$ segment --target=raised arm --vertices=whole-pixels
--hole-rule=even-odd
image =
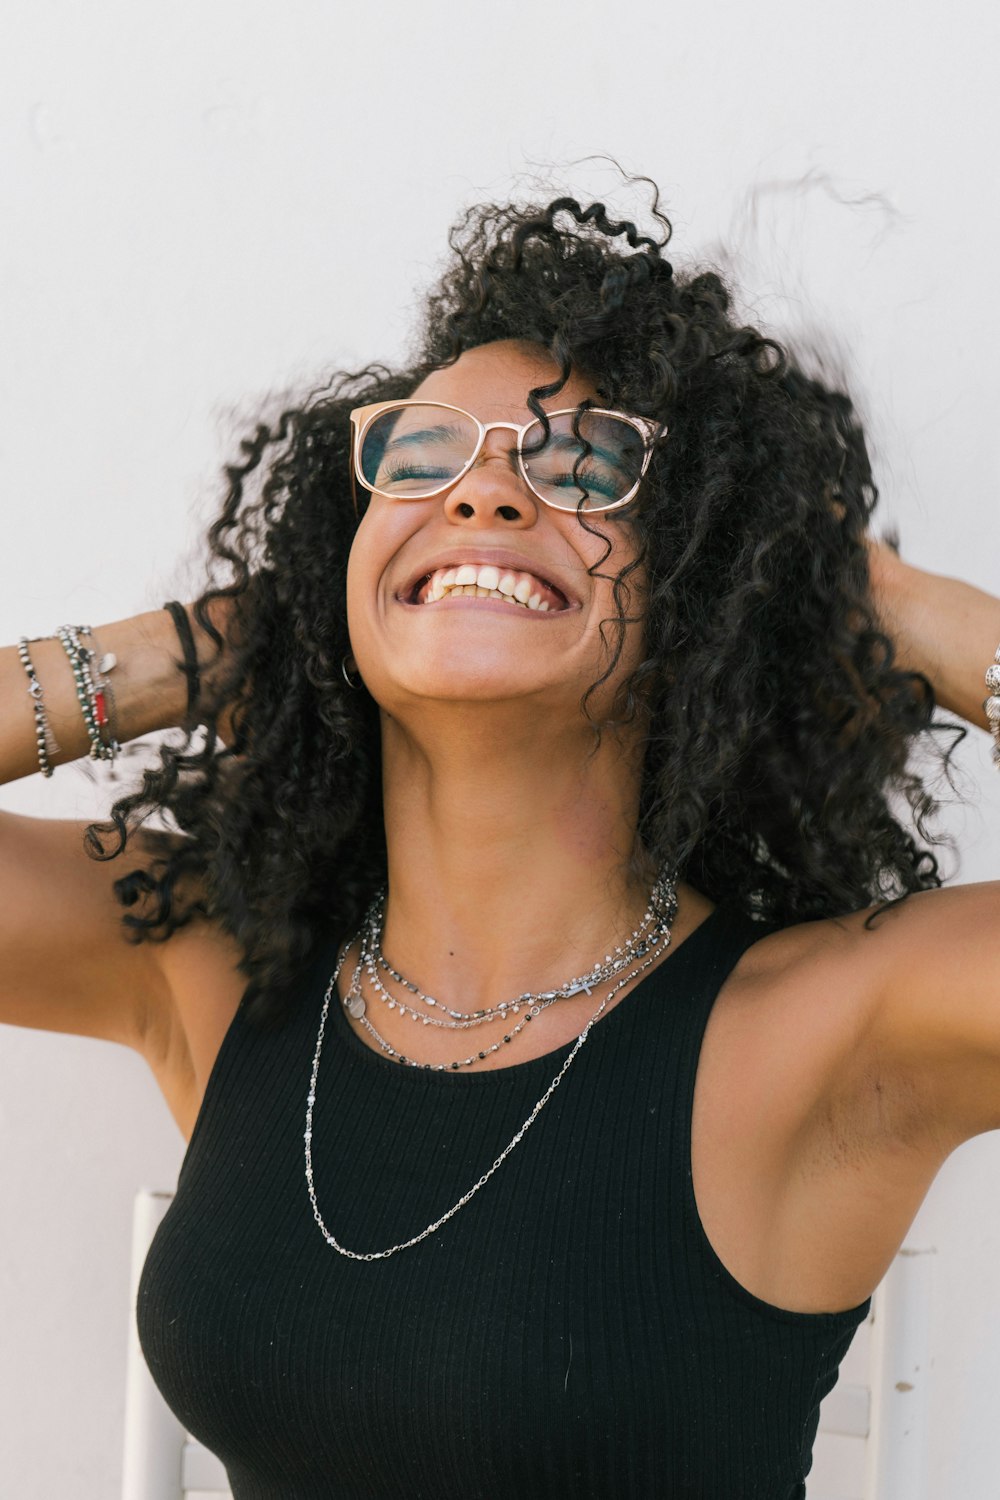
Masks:
[[[121,860],[95,861],[84,852],[84,822],[22,816],[0,811],[0,1022],[106,1038],[142,1049],[165,1003],[164,986],[152,945],[128,943],[121,924],[122,909],[114,896],[112,884],[138,861],[127,851]],[[187,705],[187,683],[176,665],[182,654],[174,622],[167,612],[159,609],[95,629],[102,652],[114,652],[115,725],[120,742],[181,723]],[[54,768],[87,754],[90,743],[66,653],[58,639],[31,643],[30,659],[41,690],[45,713],[60,750],[49,757]],[[0,649],[0,784],[15,780],[39,770],[35,719],[28,677],[16,646]],[[199,660],[212,657],[212,643],[192,620]]]
[[[914,1098],[931,1131],[948,1151],[974,1135],[1000,1127],[1000,884],[1000,880],[917,893],[880,915],[859,949],[871,965],[878,1001],[870,1044],[886,1069],[915,1089]],[[984,679],[1000,642],[1000,600],[959,580],[935,575],[902,563],[887,547],[872,547],[872,575],[879,618],[896,643],[901,663],[928,676],[941,707],[984,729],[990,728],[983,704],[989,692]]]
[[[871,576],[880,620],[896,645],[901,665],[924,674],[931,681],[940,707],[980,727],[989,728],[983,704],[988,692],[983,677],[1000,643],[1000,599],[958,579],[934,574],[906,564],[886,544],[872,544],[869,553]]]

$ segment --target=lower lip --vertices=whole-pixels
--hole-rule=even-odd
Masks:
[[[473,598],[466,595],[437,600],[432,604],[413,604],[397,598],[397,602],[404,608],[415,612],[442,611],[462,609],[501,614],[509,618],[519,617],[545,621],[556,619],[576,612],[578,606],[570,606],[557,610],[550,609],[546,611],[534,610],[519,604],[510,604],[487,598]]]

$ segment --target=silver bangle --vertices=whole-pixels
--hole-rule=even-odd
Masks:
[[[998,646],[995,654],[994,661],[988,668],[985,675],[985,682],[990,695],[984,701],[983,705],[989,725],[995,741],[992,751],[993,765],[1000,771],[1000,646]]]
[[[106,740],[102,734],[102,728],[108,723],[105,705],[93,680],[91,662],[95,652],[82,644],[81,635],[91,634],[90,627],[63,625],[57,628],[56,635],[63,647],[71,666],[78,699],[90,743],[89,755],[92,760],[114,760],[119,748],[113,736]]]
[[[30,638],[21,636],[17,643],[18,655],[28,677],[28,692],[31,697],[35,722],[36,743],[40,772],[47,778],[52,776],[54,768],[49,759],[60,751],[60,747],[51,730],[44,708],[41,685],[30,657],[28,645],[46,637]]]
[[[89,633],[93,649],[91,664],[98,703],[103,699],[104,716],[107,732],[107,740],[116,754],[121,749],[117,733],[118,715],[115,694],[109,675],[118,664],[117,655],[102,650],[95,634],[91,629]]]

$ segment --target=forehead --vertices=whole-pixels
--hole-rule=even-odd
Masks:
[[[437,400],[462,407],[483,421],[528,421],[532,415],[527,405],[527,393],[534,387],[550,384],[559,379],[559,367],[545,349],[540,346],[509,340],[483,345],[467,351],[451,366],[431,372],[412,392],[412,397]],[[590,379],[575,371],[555,397],[542,398],[542,407],[549,411],[574,406],[586,398],[599,398],[597,387]]]

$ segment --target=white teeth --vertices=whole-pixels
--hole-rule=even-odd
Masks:
[[[433,603],[449,595],[473,597],[488,597],[524,606],[537,611],[549,611],[559,607],[544,599],[541,582],[529,573],[516,574],[512,571],[501,572],[495,565],[463,564],[437,570],[429,576],[423,588],[422,599],[423,603]]]

